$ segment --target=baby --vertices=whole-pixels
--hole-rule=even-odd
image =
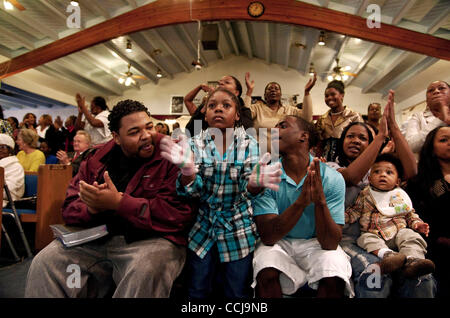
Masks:
[[[435,267],[433,261],[425,259],[427,244],[419,233],[429,236],[429,225],[421,220],[412,207],[412,203],[407,193],[399,187],[402,170],[402,166],[400,160],[391,154],[383,154],[378,156],[370,170],[369,179],[370,185],[361,191],[353,206],[346,209],[345,218],[345,223],[355,223],[359,218],[361,234],[356,243],[369,252],[381,258],[380,268],[382,273],[389,273],[400,269],[405,277],[417,277],[433,272]]]

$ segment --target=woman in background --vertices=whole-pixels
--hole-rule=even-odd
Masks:
[[[448,208],[450,205],[450,126],[442,126],[436,128],[429,133],[426,138],[420,153],[418,167],[418,172],[417,176],[409,181],[406,190],[410,196],[415,209],[421,214],[423,220],[430,225],[430,232],[427,238],[428,248],[427,258],[431,259],[435,263],[436,267],[435,276],[438,282],[438,286],[437,297],[448,298],[450,295],[450,277],[449,273],[450,265],[450,214]]]
[[[344,95],[345,95],[344,83],[342,81],[332,80],[327,86],[325,93],[325,102],[330,109],[317,120],[316,128],[319,138],[319,144],[316,148],[316,156],[323,157],[328,161],[335,161],[337,150],[337,143],[341,135],[344,128],[353,122],[363,122],[363,120],[359,113],[352,110],[343,104]]]
[[[16,143],[19,147],[20,151],[17,155],[19,161],[22,165],[25,171],[37,172],[40,165],[45,163],[46,159],[44,153],[37,149],[38,136],[36,132],[31,129],[24,128],[20,130]]]

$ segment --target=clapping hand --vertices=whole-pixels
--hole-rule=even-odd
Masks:
[[[268,188],[278,192],[279,186],[280,181],[281,183],[281,177],[280,177],[282,173],[281,168],[281,163],[279,162],[274,163],[267,165],[270,159],[270,153],[265,153],[267,154],[263,155],[258,164],[254,167],[249,179],[249,187],[254,188]]]
[[[255,86],[254,80],[251,80],[250,82],[250,73],[246,71],[245,78],[247,89],[247,95],[251,96],[252,93]]]
[[[80,95],[78,92],[76,95],[76,99],[78,107],[79,112],[85,112],[83,111],[87,110],[85,103],[85,97]]]
[[[80,194],[79,192],[80,199],[88,206],[90,213],[95,214],[107,210],[117,210],[120,204],[121,199],[123,194],[117,191],[117,189],[109,176],[107,170],[104,174],[105,183],[100,185],[96,181],[91,185],[81,180],[79,184],[80,188]]]
[[[182,174],[186,176],[190,176],[194,175],[198,171],[194,163],[194,157],[189,145],[187,141],[187,137],[184,135],[180,135],[178,140],[174,140],[168,136],[163,137],[160,142],[161,156],[174,164],[180,168]]]
[[[310,203],[319,204],[326,204],[325,196],[323,190],[322,181],[320,173],[320,159],[316,157],[312,161],[307,169],[307,174],[304,181],[301,193],[297,200],[305,209]]]

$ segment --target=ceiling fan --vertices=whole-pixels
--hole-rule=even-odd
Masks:
[[[123,73],[120,74],[124,76],[125,77],[120,77],[118,81],[119,81],[120,84],[124,84],[125,86],[129,86],[133,83],[134,84],[136,83],[134,79],[146,79],[148,78],[142,75],[135,75],[130,71],[131,65],[132,64],[128,64],[128,68],[127,72]]]
[[[336,58],[336,65],[330,72],[324,73],[322,74],[328,74],[327,78],[329,81],[336,80],[346,81],[349,77],[349,76],[356,77],[357,75],[356,73],[352,73],[348,71],[352,68],[349,66],[341,67],[339,64],[339,58]]]
[[[25,10],[27,9],[18,2],[20,1],[14,0],[4,0],[3,3],[5,8],[11,7],[11,5],[15,7],[17,9],[21,11]]]

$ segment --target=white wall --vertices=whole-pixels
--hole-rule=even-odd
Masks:
[[[211,81],[216,81],[225,75],[232,75],[240,79],[245,95],[245,72],[249,71],[256,85],[252,96],[263,96],[263,90],[267,83],[271,81],[279,82],[282,88],[283,97],[299,94],[298,103],[302,101],[304,88],[310,76],[304,76],[297,71],[290,69],[286,70],[281,66],[274,64],[267,64],[261,59],[249,59],[243,56],[231,56],[224,60],[209,64],[207,68],[189,73],[176,74],[173,79],[161,79],[157,85],[151,83],[141,86],[141,90],[131,89],[125,92],[123,96],[107,96],[108,105],[111,109],[119,100],[133,99],[144,103],[153,115],[161,115],[170,114],[170,100],[172,95],[184,96],[197,85]],[[51,79],[36,70],[30,70],[6,79],[5,83],[68,103],[75,104],[75,98],[76,88],[72,88],[72,91],[60,90],[54,85],[59,79]],[[362,114],[366,114],[369,102],[380,102],[384,105],[381,94],[375,93],[362,95],[360,87],[350,86],[346,90],[344,104]],[[5,117],[14,116],[21,120],[25,113],[32,112],[39,116],[45,113],[51,114],[54,118],[59,114],[63,119],[71,115],[77,115],[77,108],[31,108],[19,110],[5,110]],[[324,91],[328,82],[327,80],[323,81],[319,78],[311,93],[313,101],[313,115],[323,114],[329,109],[324,102]],[[422,92],[402,102],[396,107],[397,115],[401,115],[401,109],[415,105],[425,97]],[[86,94],[87,101],[93,97]],[[68,83],[60,83],[60,85],[68,85]],[[184,106],[184,114],[188,113]]]
[[[269,65],[258,59],[250,59],[240,56],[234,56],[213,64],[209,64],[207,68],[189,73],[183,73],[175,75],[173,79],[161,79],[158,85],[150,84],[142,86],[140,91],[134,89],[125,92],[124,96],[118,97],[111,97],[108,102],[111,107],[115,105],[118,101],[125,99],[132,99],[137,100],[145,104],[149,109],[151,113],[157,115],[170,114],[170,99],[172,95],[184,96],[199,84],[209,81],[216,81],[225,75],[232,75],[238,78],[243,86],[244,94],[246,90],[245,81],[245,72],[249,71],[251,75],[251,79],[255,80],[255,89],[252,96],[263,96],[264,88],[268,82],[273,81],[279,82],[282,88],[283,95],[290,95],[299,94],[299,103],[303,97],[304,87],[309,77],[305,77],[297,71],[291,69],[287,70],[280,66],[273,64]],[[346,91],[344,104],[357,111],[363,114],[367,114],[367,107],[370,102],[382,102],[381,98],[381,94],[361,94],[361,88],[350,86]],[[316,84],[311,93],[314,107],[313,111],[314,115],[321,115],[329,109],[324,102],[324,91],[328,82],[318,79]],[[188,114],[186,108],[184,113]]]

